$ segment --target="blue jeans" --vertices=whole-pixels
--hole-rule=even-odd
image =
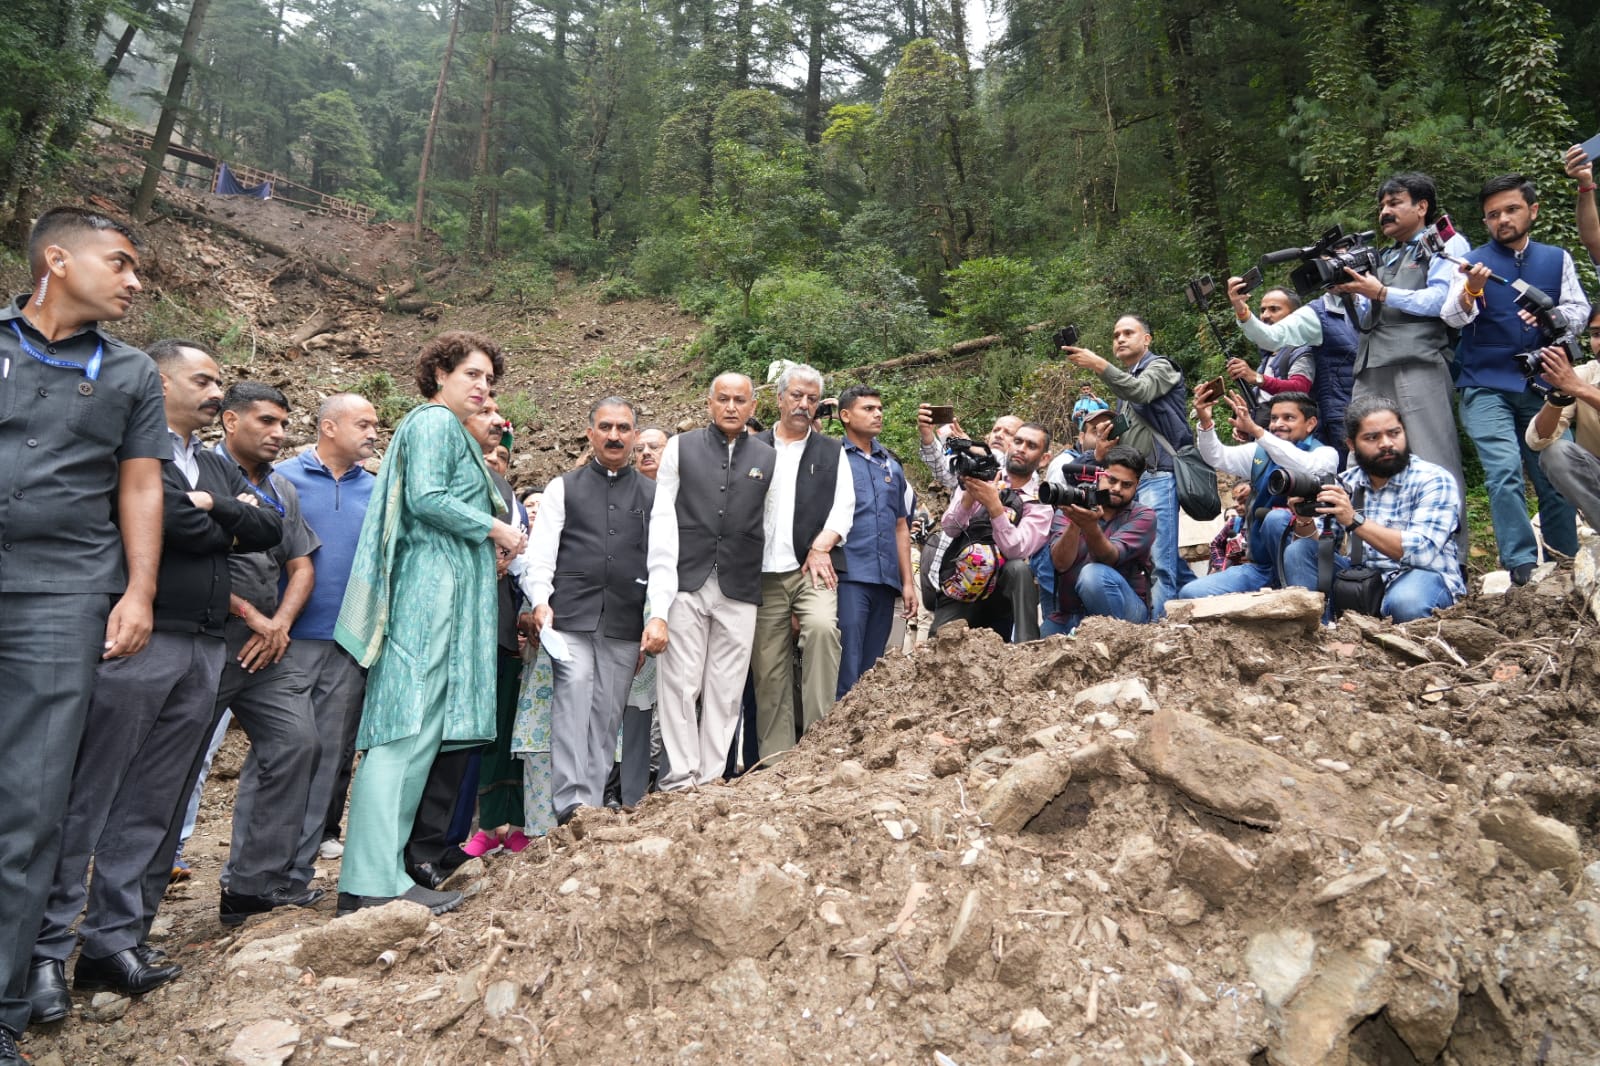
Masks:
[[[1443,576],[1435,571],[1407,568],[1388,583],[1381,607],[1383,616],[1392,618],[1397,623],[1425,617],[1434,610],[1450,606],[1454,601]],[[1318,573],[1317,559],[1318,541],[1313,538],[1293,541],[1285,551],[1283,557],[1286,581],[1290,585],[1316,589]],[[1347,556],[1336,555],[1333,560],[1336,572],[1346,570],[1352,564]]]
[[[1127,622],[1144,623],[1150,619],[1151,613],[1144,602],[1137,596],[1128,581],[1113,567],[1090,561],[1081,567],[1075,581],[1075,589],[1084,609],[1082,614],[1068,617],[1066,631],[1075,630],[1084,617],[1095,615],[1113,617]]]
[[[1172,472],[1149,469],[1141,478],[1135,497],[1137,502],[1155,510],[1157,515],[1155,539],[1151,552],[1152,563],[1150,617],[1159,619],[1163,617],[1165,600],[1175,597],[1182,586],[1196,578],[1186,563],[1180,562],[1178,551],[1179,509],[1175,476]]]
[[[1479,387],[1460,389],[1460,419],[1467,436],[1472,440],[1483,468],[1501,565],[1507,568],[1537,562],[1537,543],[1527,512],[1523,473],[1525,465],[1538,498],[1541,530],[1548,546],[1569,556],[1577,551],[1574,507],[1551,484],[1540,467],[1539,456],[1525,444],[1524,431],[1543,406],[1543,399],[1531,392],[1518,393]]]
[[[893,625],[895,609],[900,602],[900,590],[890,585],[842,580],[838,584],[837,613],[841,642],[840,666],[835,699],[841,699],[848,693],[862,673],[871,668],[883,654]]]
[[[1250,592],[1278,586],[1277,568],[1283,549],[1283,536],[1293,515],[1288,509],[1279,508],[1271,511],[1262,520],[1261,532],[1255,540],[1268,548],[1268,558],[1261,560],[1251,560],[1199,578],[1185,585],[1179,595],[1179,599],[1192,599],[1229,593]]]

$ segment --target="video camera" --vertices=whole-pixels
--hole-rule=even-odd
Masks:
[[[1291,280],[1302,303],[1308,302],[1332,287],[1350,281],[1347,269],[1359,274],[1373,273],[1380,267],[1380,254],[1371,243],[1376,231],[1368,231],[1346,234],[1338,224],[1327,230],[1312,246],[1284,249],[1267,253],[1261,257],[1260,263],[1263,268],[1302,259],[1302,265],[1290,273]]]
[[[999,475],[1001,467],[1000,461],[986,444],[967,439],[952,436],[946,440],[945,452],[950,458],[950,469],[958,478],[969,477],[984,481],[992,481]]]
[[[1322,488],[1337,483],[1333,474],[1314,475],[1289,471],[1281,467],[1272,471],[1266,483],[1266,491],[1273,496],[1294,497],[1301,500],[1291,508],[1295,514],[1304,517],[1316,517],[1318,504],[1316,498]]]

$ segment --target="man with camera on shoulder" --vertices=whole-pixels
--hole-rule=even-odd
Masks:
[[[1039,595],[1028,558],[1047,542],[1052,509],[1037,499],[1037,470],[1049,460],[1050,433],[1038,423],[1024,423],[1014,431],[1009,451],[1002,455],[972,441],[952,439],[951,469],[959,475],[960,484],[940,522],[946,538],[931,567],[932,584],[939,590],[930,635],[952,619],[965,619],[971,627],[990,627],[1010,642],[1019,643],[1039,639]]]
[[[1466,592],[1458,559],[1455,535],[1462,518],[1462,500],[1450,471],[1412,454],[1398,404],[1387,397],[1365,396],[1353,400],[1345,415],[1348,444],[1354,466],[1316,493],[1314,514],[1335,521],[1350,537],[1351,555],[1332,555],[1334,610],[1344,609],[1347,589],[1366,603],[1356,609],[1404,623],[1450,605]],[[1318,520],[1297,508],[1293,528],[1297,538],[1282,554],[1286,584],[1320,589]],[[1353,589],[1336,574],[1362,565],[1372,572],[1362,588]],[[1311,501],[1291,496],[1290,507]]]
[[[1283,392],[1271,398],[1269,430],[1256,424],[1246,403],[1231,391],[1221,397],[1233,411],[1232,427],[1237,440],[1250,442],[1227,446],[1220,444],[1212,414],[1218,398],[1207,394],[1197,395],[1197,446],[1203,458],[1221,472],[1248,479],[1252,496],[1246,514],[1246,535],[1249,548],[1249,560],[1189,583],[1179,597],[1189,599],[1279,586],[1280,563],[1292,515],[1286,508],[1292,482],[1296,477],[1323,484],[1332,482],[1338,467],[1338,453],[1312,436],[1318,424],[1316,402],[1306,392]]]
[[[1136,501],[1137,490],[1146,466],[1145,457],[1131,447],[1115,446],[1106,454],[1096,487],[1047,485],[1043,494],[1067,521],[1049,549],[1056,572],[1056,602],[1050,616],[1060,632],[1072,632],[1087,615],[1102,615],[1140,624],[1149,620],[1153,545],[1156,538],[1157,511]]]
[[[1542,376],[1553,389],[1523,435],[1526,444],[1539,458],[1539,468],[1563,497],[1579,510],[1592,528],[1600,529],[1600,361],[1593,360],[1575,368],[1561,347],[1549,347],[1542,349]],[[1600,359],[1600,309],[1594,309],[1587,320],[1587,339],[1590,353]]]

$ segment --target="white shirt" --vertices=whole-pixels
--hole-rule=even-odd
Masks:
[[[1251,477],[1256,449],[1258,444],[1273,463],[1292,472],[1312,475],[1337,474],[1339,453],[1333,448],[1324,444],[1309,451],[1302,450],[1293,443],[1266,432],[1254,442],[1227,446],[1221,444],[1214,425],[1209,429],[1197,429],[1196,445],[1203,459],[1215,469],[1234,476],[1247,479]]]
[[[647,587],[648,621],[657,618],[666,619],[678,591],[679,535],[676,504],[680,479],[678,454],[680,435],[669,439],[660,456],[656,482],[656,492],[652,511],[647,559],[648,576]],[[727,446],[731,462],[733,446],[731,441]]]
[[[173,461],[184,475],[191,488],[197,488],[199,470],[197,456],[201,446],[198,436],[192,433],[186,440],[169,427],[169,435],[173,450]]]
[[[777,454],[772,482],[768,491],[763,521],[764,538],[762,573],[787,573],[799,569],[810,545],[796,546],[793,538],[796,489],[803,452],[811,434],[809,429],[807,435],[794,442],[785,441],[774,433],[774,446]],[[853,522],[855,501],[853,476],[849,463],[841,452],[835,484],[833,500],[823,527],[836,533],[843,544]]]

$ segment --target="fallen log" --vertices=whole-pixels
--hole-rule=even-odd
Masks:
[[[957,342],[948,346],[924,350],[882,361],[844,369],[836,373],[843,375],[857,376],[870,372],[878,373],[932,364],[969,356],[1000,344],[1009,339],[1003,334],[994,334]],[[1055,325],[1050,322],[1039,322],[1024,327],[1022,334],[1030,334],[1050,329]]]

